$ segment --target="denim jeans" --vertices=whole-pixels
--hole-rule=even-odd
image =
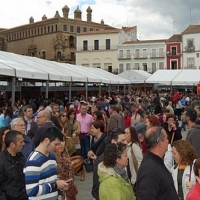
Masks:
[[[81,151],[81,155],[85,160],[87,158],[87,154],[90,149],[90,136],[85,135],[87,134],[82,134],[80,138]]]

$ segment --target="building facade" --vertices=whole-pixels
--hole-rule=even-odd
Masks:
[[[167,68],[168,70],[172,69],[173,70],[178,69],[182,69],[182,35],[180,34],[176,34],[169,38],[166,43],[166,52],[167,60],[166,58],[167,64],[166,62]]]
[[[83,33],[78,34],[77,37],[77,43],[76,64],[78,65],[102,68],[103,69],[110,72],[117,73],[118,73],[118,61],[117,57],[118,47],[120,45],[126,41],[136,41],[137,39],[137,27],[136,26],[127,28],[125,27],[121,29],[106,30],[98,31],[94,31]]]
[[[166,51],[165,53],[166,46],[165,44],[166,40],[145,40],[141,41],[137,40],[139,41],[128,41],[119,46],[118,51],[118,69],[119,73],[120,73],[127,70],[142,70],[146,71],[150,73],[154,73],[156,70],[161,69],[166,69]]]
[[[183,69],[200,69],[200,25],[190,25],[187,29],[182,32],[182,36],[183,54]]]
[[[0,32],[0,34],[7,38],[6,43],[6,51],[24,55],[33,56],[45,59],[68,63],[75,64],[76,44],[76,37],[77,33],[85,32],[94,30],[96,31],[104,29],[110,29],[114,28],[105,24],[102,19],[100,23],[92,22],[92,10],[89,6],[86,11],[87,13],[87,21],[82,20],[82,13],[78,6],[74,13],[74,18],[68,18],[69,10],[68,6],[65,6],[62,8],[63,16],[61,17],[57,10],[54,17],[48,19],[45,14],[40,22],[34,22],[34,18],[30,16],[29,24],[24,25],[5,30]]]

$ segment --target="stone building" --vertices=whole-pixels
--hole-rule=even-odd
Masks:
[[[100,23],[92,22],[92,10],[89,5],[86,11],[87,13],[87,21],[82,20],[82,13],[78,6],[74,13],[74,18],[68,18],[70,8],[66,4],[62,9],[62,17],[57,10],[53,18],[49,18],[45,15],[42,16],[42,20],[34,23],[34,18],[30,16],[29,23],[24,25],[8,29],[1,31],[0,34],[5,38],[7,38],[5,47],[6,51],[24,55],[33,56],[41,58],[50,60],[75,64],[76,41],[76,37],[77,33],[85,32],[90,31],[96,31],[106,29],[110,29],[114,28],[105,24],[102,19]]]

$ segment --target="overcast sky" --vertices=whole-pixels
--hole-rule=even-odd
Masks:
[[[74,11],[78,5],[82,12],[82,19],[86,21],[86,10],[89,5],[92,9],[92,21],[99,22],[103,19],[106,24],[119,28],[123,26],[137,26],[138,34],[138,39],[142,40],[149,39],[165,39],[170,37],[174,32],[175,34],[180,33],[184,30],[191,24],[200,24],[200,0],[1,0],[0,11],[0,28],[11,28],[29,23],[29,19],[32,15],[35,21],[40,21],[43,15],[46,14],[47,18],[53,18],[57,9],[62,17],[62,9],[66,4],[70,9],[69,17],[74,18]]]

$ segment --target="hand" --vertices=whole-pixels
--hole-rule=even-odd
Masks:
[[[88,153],[88,157],[92,159],[92,160],[96,160],[97,156],[95,155],[93,151],[89,151]]]
[[[190,190],[193,186],[192,182],[186,182],[186,186],[188,190],[189,189]]]
[[[71,185],[69,183],[63,180],[58,180],[56,181],[57,185],[57,189],[65,190],[65,191],[69,189],[69,185]]]
[[[74,133],[73,132],[72,137],[76,137],[76,134]]]
[[[89,159],[92,155],[93,153],[94,155],[93,151],[88,151],[87,157],[88,155]]]

